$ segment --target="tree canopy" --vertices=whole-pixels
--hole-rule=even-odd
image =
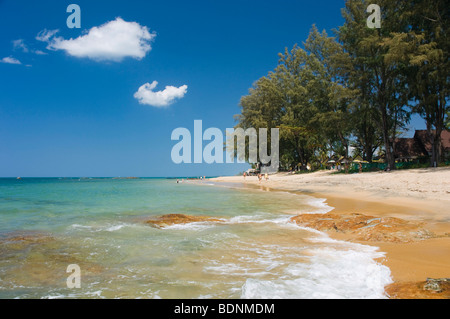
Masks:
[[[381,18],[380,28],[370,28],[367,23],[369,0],[347,0],[342,12],[345,22],[330,36],[313,25],[307,38],[303,43],[280,53],[277,67],[255,82],[247,95],[240,98],[241,114],[236,116],[238,128],[280,128],[280,155],[281,167],[285,169],[310,166],[319,167],[333,155],[348,158],[350,146],[365,160],[372,162],[376,150],[384,154],[388,169],[394,169],[394,151],[396,138],[407,125],[412,114],[416,113],[423,117],[427,125],[430,140],[433,146],[431,163],[442,160],[440,152],[440,132],[448,126],[450,65],[449,58],[449,9],[444,0],[432,1],[428,0],[400,1],[380,0]]]

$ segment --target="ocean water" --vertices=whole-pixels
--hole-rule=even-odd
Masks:
[[[178,183],[173,179],[49,178],[26,178],[19,180],[2,178],[0,182],[0,298],[297,298],[385,298],[384,287],[391,282],[389,269],[374,259],[385,256],[374,247],[333,240],[323,233],[296,225],[289,220],[296,213],[325,213],[331,209],[320,199],[292,193],[237,188],[232,185],[216,185],[208,181]],[[144,220],[171,213],[208,216],[224,219],[221,223],[204,222],[170,226],[162,229],[149,226]],[[81,269],[80,288],[69,288],[66,281],[71,274],[66,268],[74,263]]]

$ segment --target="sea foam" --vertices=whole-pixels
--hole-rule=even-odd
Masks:
[[[250,299],[265,298],[319,298],[323,299],[330,298],[342,298],[351,299],[368,298],[372,299],[379,298],[386,298],[384,287],[392,282],[389,268],[374,261],[377,255],[367,251],[347,250],[349,251],[322,248],[314,251],[308,263],[297,263],[289,265],[279,279],[273,280],[262,280],[254,278],[248,278],[242,288],[241,297]]]
[[[307,262],[291,263],[288,267],[284,268],[276,280],[263,280],[256,278],[248,278],[242,287],[241,298],[254,299],[264,298],[282,299],[289,298],[310,299],[366,299],[374,299],[387,298],[384,287],[392,282],[390,269],[375,260],[384,257],[384,253],[378,251],[377,247],[339,241],[329,238],[326,234],[315,231],[309,241],[326,245],[319,248],[308,249]]]

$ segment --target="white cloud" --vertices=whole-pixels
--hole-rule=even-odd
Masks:
[[[40,31],[36,37],[36,40],[44,42],[49,42],[50,38],[54,36],[59,30],[57,29],[53,30],[49,30],[45,29],[41,31]]]
[[[44,55],[48,54],[40,50],[36,50],[32,48],[30,49],[23,39],[20,39],[12,41],[13,45],[13,49],[17,51],[18,50],[22,51],[22,52],[26,53],[30,52],[39,55]],[[41,31],[40,35],[37,36],[36,39],[47,39],[47,40],[53,35],[54,35],[53,31],[49,31],[45,30]],[[56,31],[58,30],[53,30]]]
[[[164,107],[169,105],[174,102],[175,99],[179,99],[184,97],[187,92],[187,84],[179,87],[170,86],[166,86],[164,90],[154,92],[153,89],[157,86],[158,82],[154,80],[151,84],[147,83],[141,86],[138,90],[133,96],[138,100],[140,104],[145,104],[157,107]]]
[[[23,64],[20,61],[10,56],[11,57],[4,57],[4,58],[0,60],[1,63],[14,64]]]
[[[29,50],[25,43],[23,39],[20,39],[12,41],[13,43],[13,47],[15,50],[19,50],[19,49],[23,51],[24,52],[29,52]]]
[[[75,39],[66,40],[61,37],[53,37],[58,30],[51,30],[53,31],[44,30],[39,33],[37,39],[48,43],[47,49],[54,50],[63,50],[69,55],[81,58],[88,58],[96,60],[121,61],[124,57],[129,57],[141,60],[151,49],[150,42],[156,37],[156,33],[150,33],[146,26],[142,26],[136,22],[127,22],[120,18],[114,20],[106,23],[98,27],[93,27],[83,35]]]

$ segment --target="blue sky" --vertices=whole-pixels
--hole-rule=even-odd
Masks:
[[[201,176],[232,175],[248,167],[243,164],[174,164],[171,159],[171,149],[177,143],[169,138],[176,127],[185,127],[193,131],[194,120],[203,119],[203,128],[216,127],[222,130],[236,125],[232,116],[240,112],[238,104],[241,96],[246,95],[253,82],[276,67],[279,52],[305,40],[313,23],[329,32],[343,23],[340,10],[344,5],[344,0],[314,1],[258,1],[254,0],[226,1],[36,1],[0,0],[0,58],[5,63],[0,63],[0,176]],[[92,41],[80,49],[79,42],[69,40],[88,36],[93,27],[111,26],[118,17],[125,22],[120,25],[141,36],[150,34],[149,48],[137,47],[133,50],[133,44],[121,46],[116,56],[106,58],[96,51],[96,41]],[[166,106],[141,104],[135,94],[142,85],[158,81],[154,91],[162,91],[170,85],[178,96],[163,93],[172,103]],[[78,4],[81,9],[81,28],[68,29],[66,7],[72,3]],[[47,41],[36,40],[37,35],[50,37]],[[143,99],[148,102],[156,96],[152,94]],[[131,52],[122,52],[123,47],[130,48]],[[88,53],[86,46],[93,46]],[[52,35],[51,30],[60,30]]]

